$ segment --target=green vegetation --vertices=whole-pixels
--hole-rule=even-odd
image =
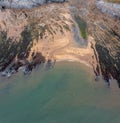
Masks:
[[[81,35],[85,40],[87,37],[87,31],[86,33],[87,26],[84,20],[79,17],[80,16],[75,16],[75,19],[79,27],[81,34]]]

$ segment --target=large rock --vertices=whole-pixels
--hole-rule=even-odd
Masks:
[[[5,7],[12,8],[30,8],[38,6],[45,3],[52,2],[64,2],[67,0],[0,0],[0,4],[4,9]]]
[[[119,17],[120,19],[120,4],[113,3],[109,3],[102,0],[98,0],[96,4],[97,5],[97,9],[98,8],[104,13],[106,13],[114,17]]]

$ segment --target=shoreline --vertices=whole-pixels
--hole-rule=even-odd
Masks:
[[[53,68],[54,69],[53,67],[57,64],[56,63],[64,62],[68,62],[69,64],[69,62],[74,63],[78,63],[87,67],[91,69],[93,72],[94,74],[93,68],[92,70],[92,65],[89,64],[83,60],[77,59],[56,59],[54,64],[52,61],[50,63],[46,62],[45,63],[37,64],[35,67],[30,70],[26,71],[26,69],[27,65],[20,66],[17,71],[11,72],[13,71],[6,71],[8,70],[2,71],[0,73],[2,77],[4,77],[8,78],[17,73],[21,71],[25,74],[24,75],[30,74],[33,70],[37,68],[37,65],[40,66],[43,64],[45,66],[51,68],[49,69]]]
[[[92,65],[89,64],[83,60],[75,59],[77,60],[73,59],[59,59],[55,61],[58,62],[70,62],[83,64],[88,67],[91,68],[92,68]]]
[[[95,82],[102,81],[100,80],[104,81],[104,84],[108,87],[110,87],[110,85],[108,84],[110,83],[113,84],[112,82],[117,80],[113,78],[110,78],[109,82],[109,83],[107,81],[104,80],[102,75],[96,76],[94,72],[93,67],[86,63],[84,62],[86,61],[79,60],[65,59],[63,59],[59,60],[61,59],[55,61],[57,62],[53,65],[55,66],[50,65],[52,66],[47,67],[47,63],[40,64],[36,65],[36,67],[32,69],[32,70],[25,74],[24,72],[26,67],[27,66],[23,66],[19,67],[18,71],[17,71],[9,76],[4,76],[0,75],[2,76],[0,78],[3,78],[4,81],[4,79],[8,79],[15,78],[13,77],[17,74],[21,74],[22,72],[23,76],[27,76],[25,75],[29,76],[33,73],[35,72],[33,71],[40,70],[41,72],[45,72],[46,68],[47,68],[47,70],[55,69],[53,68],[57,65],[55,64],[62,64],[64,67],[64,64],[71,64],[80,65],[80,69],[82,66],[82,70],[83,68],[88,74],[89,72],[89,74]],[[0,74],[2,74],[2,72],[0,72]]]

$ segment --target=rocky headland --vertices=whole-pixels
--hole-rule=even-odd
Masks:
[[[0,61],[0,71],[2,71],[2,75],[5,76],[9,76],[17,71],[23,66],[24,66],[24,74],[28,73],[39,64],[45,64],[48,66],[53,66],[57,60],[70,60],[77,61],[88,64],[89,65],[91,61],[93,52],[90,47],[90,42],[88,46],[87,43],[87,36],[85,36],[81,37],[76,21],[74,19],[71,14],[71,7],[68,2],[64,2],[66,3],[58,4],[56,3],[43,5],[39,7],[30,9],[9,9],[7,8],[4,10],[1,9],[0,14],[0,38],[1,36],[0,43],[0,47],[2,51],[1,50],[0,56],[1,60]]]
[[[63,0],[62,1],[54,0],[45,1],[43,0],[32,0],[28,2],[27,0],[9,0],[4,1],[1,0],[0,5],[1,5],[0,16],[0,50],[1,48],[0,57],[0,70],[4,76],[8,76],[14,73],[24,66],[24,73],[26,74],[38,65],[40,64],[44,64],[50,67],[54,65],[56,61],[67,60],[80,62],[85,64],[93,68],[97,81],[98,76],[102,75],[105,81],[110,85],[110,79],[116,79],[120,88],[120,32],[119,5],[115,3],[118,7],[111,6],[111,3],[101,4],[101,1],[93,0],[74,0],[67,2]],[[52,3],[52,2],[59,2],[62,4]],[[41,4],[45,4],[41,6]],[[17,2],[18,4],[14,3]],[[23,3],[26,2],[26,4]]]
[[[94,44],[91,45],[94,50],[94,57],[97,61],[97,66],[92,68],[94,68],[94,70],[96,75],[103,75],[103,77],[110,86],[110,79],[115,78],[117,81],[120,88],[120,22],[119,15],[116,14],[116,16],[111,16],[111,14],[114,15],[111,10],[112,10],[116,11],[120,9],[118,4],[118,8],[113,6],[114,7],[111,7],[111,3],[110,2],[110,6],[107,8],[103,6],[102,5],[102,9],[107,9],[107,13],[106,11],[102,11],[98,6],[95,5],[100,1],[92,0],[86,0],[86,2],[85,2],[82,0],[78,2],[78,1],[72,3],[74,7],[76,4],[77,6],[76,10],[73,9],[73,11],[85,21],[87,25],[87,29],[88,35],[90,35],[92,36],[94,40]],[[94,61],[93,63],[93,66],[95,65]],[[109,3],[108,2],[107,7],[109,4]],[[112,8],[109,9],[110,7]]]

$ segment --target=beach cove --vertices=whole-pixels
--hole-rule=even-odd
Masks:
[[[69,123],[88,123],[86,122],[93,123],[99,122],[106,123],[106,122],[113,123],[119,123],[120,121],[119,115],[120,111],[119,112],[120,104],[120,92],[115,82],[111,87],[107,87],[105,83],[101,79],[97,82],[94,81],[94,75],[91,68],[87,67],[82,64],[77,63],[73,62],[57,62],[53,69],[49,69],[42,67],[33,70],[31,74],[24,76],[22,72],[19,72],[10,78],[0,78],[0,123],[58,123],[62,123],[60,122]]]

